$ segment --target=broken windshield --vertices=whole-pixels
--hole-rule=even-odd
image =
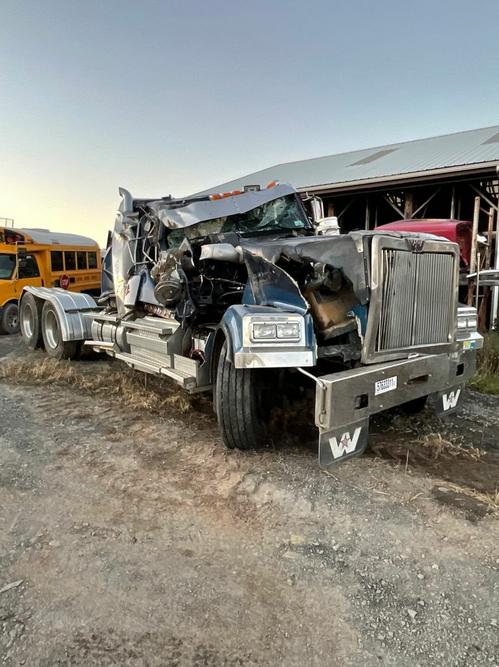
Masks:
[[[169,247],[177,247],[185,236],[191,240],[204,238],[213,234],[236,232],[243,236],[254,235],[270,231],[297,231],[310,228],[310,224],[300,203],[294,195],[287,195],[276,199],[243,213],[201,222],[184,229],[172,230],[168,237]]]

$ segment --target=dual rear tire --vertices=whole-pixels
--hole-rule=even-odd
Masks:
[[[43,302],[35,298],[31,293],[25,293],[22,298],[20,308],[20,323],[21,333],[24,341],[29,348],[34,349],[42,347],[41,320],[41,315],[43,306]]]
[[[43,302],[29,293],[25,293],[21,301],[20,314],[20,324],[22,336],[27,346],[33,349],[43,346],[48,356],[57,360],[74,358],[79,354],[79,341],[64,341],[62,337],[62,329],[59,316],[54,305],[48,301]]]

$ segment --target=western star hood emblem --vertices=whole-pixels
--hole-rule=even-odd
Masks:
[[[410,249],[412,253],[420,253],[423,251],[424,247],[424,239],[419,239],[411,238],[406,240]]]

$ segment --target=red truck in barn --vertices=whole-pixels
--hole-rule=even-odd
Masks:
[[[461,273],[466,274],[469,268],[470,262],[472,242],[472,222],[449,219],[404,219],[378,226],[376,229],[381,230],[403,231],[433,234],[447,239],[458,244],[460,249]]]

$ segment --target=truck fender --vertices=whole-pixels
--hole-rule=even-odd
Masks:
[[[227,360],[240,368],[274,368],[302,366],[313,366],[316,362],[317,348],[311,315],[307,313],[302,314],[271,306],[267,306],[243,304],[236,304],[227,308],[217,330],[223,333],[228,347]],[[244,323],[246,318],[252,315],[264,316],[287,315],[304,318],[304,340],[292,347],[265,349],[249,346],[244,341]],[[279,352],[279,358],[275,357],[275,352]]]
[[[227,343],[227,358],[232,364],[234,360],[234,350],[242,347],[243,333],[242,310],[245,311],[251,309],[251,306],[230,306],[225,312],[218,328],[215,340],[215,344],[219,341],[223,333],[223,337]],[[219,352],[221,348],[221,343],[217,351]]]
[[[31,293],[34,297],[43,301],[49,301],[54,307],[58,315],[61,328],[62,341],[75,341],[91,339],[91,326],[92,318],[88,316],[89,312],[99,310],[93,297],[88,294],[67,291],[61,288],[51,288],[27,286],[23,289],[20,301],[25,292]]]

